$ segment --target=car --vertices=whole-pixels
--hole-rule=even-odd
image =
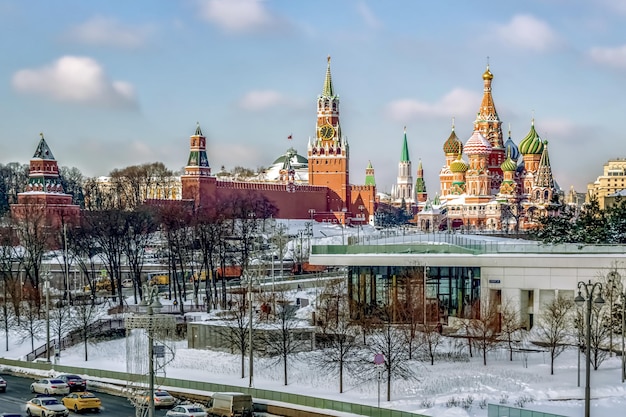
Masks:
[[[69,411],[57,398],[46,396],[39,396],[34,398],[33,398],[26,403],[26,413],[28,416],[49,417],[65,417],[69,416]]]
[[[7,384],[6,380],[1,377],[0,378],[0,392],[6,392],[7,386]]]
[[[207,413],[201,405],[195,404],[181,404],[183,405],[178,405],[171,409],[166,412],[166,417],[207,417]]]
[[[154,404],[155,408],[163,408],[170,407],[176,404],[177,399],[164,390],[154,390]],[[149,393],[146,391],[142,391],[136,398],[136,402],[142,405],[148,404],[149,400]]]
[[[56,378],[63,381],[69,386],[70,392],[84,392],[87,388],[87,384],[86,380],[79,376],[74,374],[59,374]]]
[[[81,412],[85,410],[90,410],[98,412],[101,408],[101,400],[92,393],[90,392],[72,392],[62,399],[63,405],[69,409],[77,413]]]
[[[41,379],[34,382],[30,385],[30,389],[32,393],[55,394],[60,394],[64,395],[70,392],[68,384],[62,380],[54,378],[55,379]]]

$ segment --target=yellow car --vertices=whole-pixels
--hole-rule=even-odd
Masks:
[[[81,412],[85,410],[100,411],[101,405],[101,400],[93,394],[89,392],[75,392],[69,394],[62,399],[63,405],[76,413]]]

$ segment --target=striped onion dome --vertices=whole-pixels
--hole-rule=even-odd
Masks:
[[[474,130],[473,134],[466,143],[464,147],[464,150],[467,155],[488,155],[492,152],[492,147],[490,143],[478,130]]]
[[[465,172],[467,171],[469,166],[468,165],[462,158],[460,152],[457,159],[451,162],[450,166],[450,170],[455,173],[460,173]]]
[[[501,165],[501,168],[503,172],[512,172],[516,171],[517,167],[517,163],[514,161],[512,159],[509,155]]]
[[[449,137],[445,142],[443,146],[444,153],[454,155],[463,153],[463,145],[457,136],[453,127],[451,133]]]
[[[520,142],[519,149],[522,155],[527,155],[534,154],[538,155],[542,154],[544,146],[543,142],[538,134],[535,129],[534,123],[534,119],[533,119],[530,130],[526,137]]]

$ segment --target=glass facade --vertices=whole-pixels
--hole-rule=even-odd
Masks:
[[[434,267],[412,266],[353,266],[348,269],[348,291],[352,318],[358,320],[378,318],[385,321],[398,322],[414,321],[418,323],[447,323],[449,317],[468,318],[477,318],[480,312],[480,267]]]

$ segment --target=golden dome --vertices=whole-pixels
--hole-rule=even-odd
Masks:
[[[487,68],[485,72],[484,72],[482,77],[484,81],[485,80],[491,80],[493,79],[493,75],[490,71],[489,66],[487,66]]]

